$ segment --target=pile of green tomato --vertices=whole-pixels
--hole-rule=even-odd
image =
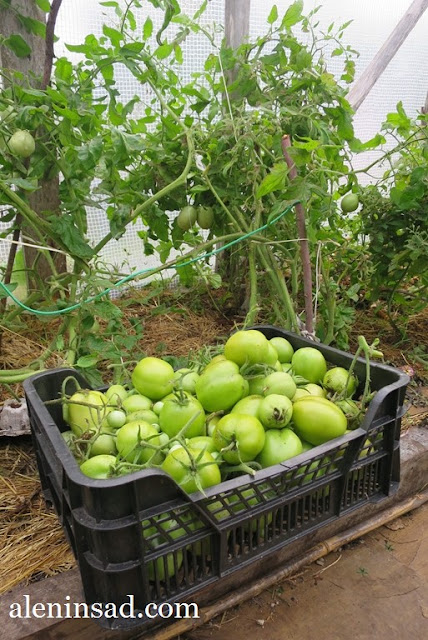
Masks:
[[[362,415],[358,402],[352,399],[358,387],[358,380],[351,372],[341,367],[329,367],[322,353],[315,347],[305,347],[294,350],[289,341],[282,337],[267,339],[261,331],[251,329],[234,332],[227,340],[222,351],[199,369],[186,368],[175,371],[167,361],[154,357],[144,357],[131,372],[132,390],[116,384],[111,386],[104,392],[79,388],[71,395],[62,397],[63,416],[70,429],[62,434],[80,466],[82,473],[92,478],[105,479],[147,468],[160,468],[168,474],[187,492],[202,491],[240,473],[252,473],[290,459],[316,446],[343,435],[360,424]]]

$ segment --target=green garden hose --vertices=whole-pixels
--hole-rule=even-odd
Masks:
[[[112,286],[105,289],[99,293],[84,300],[61,309],[46,311],[35,309],[26,305],[20,301],[4,283],[0,281],[0,288],[5,292],[6,296],[11,298],[19,307],[26,311],[39,316],[60,316],[75,310],[83,305],[97,300],[130,281],[157,269],[154,267],[149,267],[133,273],[121,279]],[[262,226],[239,237],[217,248],[203,254],[179,263],[175,266],[176,269],[188,266],[198,261],[207,259],[241,242],[254,235],[259,233],[277,222],[293,208],[298,201],[287,206],[285,210]]]

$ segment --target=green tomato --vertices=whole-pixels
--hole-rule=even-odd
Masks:
[[[188,448],[188,451],[182,447],[170,451],[162,464],[162,469],[172,477],[182,489],[188,493],[193,493],[197,491],[201,488],[204,489],[215,485],[221,483],[221,476],[219,467],[215,460],[208,451],[201,452],[201,450]]]
[[[346,397],[352,397],[356,390],[358,385],[358,380],[352,373],[350,377],[348,371],[342,367],[335,367],[327,371],[323,379],[323,386],[328,391],[335,394],[340,394],[346,390]]]
[[[241,366],[246,363],[251,364],[268,362],[269,358],[272,358],[272,353],[269,349],[269,342],[262,332],[256,330],[242,330],[236,332],[230,336],[225,345],[224,350],[225,357]]]
[[[313,383],[309,383],[301,387],[297,388],[296,392],[292,399],[293,403],[294,402],[301,398],[309,395],[313,396],[326,398],[326,391],[320,386]]]
[[[212,358],[206,366],[204,370],[205,370],[212,365],[217,363],[220,362],[229,362],[225,356],[224,354],[218,354]],[[238,369],[239,371],[239,366]]]
[[[35,150],[35,141],[32,135],[28,131],[24,130],[17,130],[11,137],[8,142],[9,149],[12,154],[20,157],[27,158],[33,154]]]
[[[172,578],[181,567],[183,562],[183,550],[178,550],[174,553],[176,554],[170,553],[151,561],[147,566],[148,570],[148,577],[151,582],[156,581],[156,576],[159,581],[165,581],[166,577]]]
[[[306,484],[312,481],[325,475],[327,470],[327,466],[323,463],[328,462],[328,457],[320,460],[316,460],[310,464],[308,468],[305,472],[304,478],[302,484]],[[291,486],[295,486],[300,484],[299,479],[291,483]],[[327,492],[329,493],[329,488],[327,488]],[[318,467],[322,464],[325,466]]]
[[[184,391],[194,394],[195,392],[196,383],[199,378],[199,374],[195,371],[191,369],[187,368],[182,368],[175,371],[174,376],[174,386],[179,389],[181,388]]]
[[[213,452],[217,452],[214,442],[213,438],[209,436],[199,436],[190,438],[187,442],[187,446],[193,449],[202,449],[207,451],[212,454]]]
[[[201,403],[194,397],[187,393],[181,398],[172,394],[166,397],[159,415],[159,423],[162,430],[171,438],[177,435],[186,425],[192,421],[184,432],[184,436],[190,438],[203,435],[205,428],[205,412]]]
[[[276,394],[272,394],[264,397],[259,406],[258,417],[265,429],[281,429],[287,425],[290,421],[293,413],[293,406],[291,400],[286,396]]]
[[[61,433],[61,434],[66,443],[68,447],[72,446],[76,436],[71,430],[68,430]]]
[[[273,366],[276,372],[277,371],[282,372],[283,370],[282,366],[283,367],[282,363],[278,360],[277,360],[275,364]]]
[[[226,411],[232,408],[234,404],[248,393],[248,387],[245,380],[239,373],[239,367],[234,362],[227,361],[219,361],[214,364],[210,364],[202,373],[196,383],[196,394],[197,398],[205,410],[209,412]]]
[[[314,448],[314,445],[313,445],[308,442],[304,440],[301,440],[302,444],[302,453],[306,452]]]
[[[282,363],[282,370],[285,372],[290,374],[291,375],[293,371],[291,363]]]
[[[116,457],[112,455],[98,455],[88,459],[79,466],[82,473],[92,478],[99,479],[106,479],[112,477],[114,474],[114,470],[116,463]]]
[[[349,398],[342,400],[334,403],[342,410],[346,417],[348,424],[348,429],[353,430],[359,427],[364,417],[363,412],[362,414],[361,409],[356,402]]]
[[[258,415],[260,404],[264,397],[260,395],[248,395],[237,402],[232,408],[231,413],[238,413],[242,414],[251,415],[258,418]]]
[[[293,404],[293,421],[296,433],[301,439],[305,440],[314,445],[319,445],[343,435],[347,427],[347,421],[343,412],[332,402],[324,398],[309,396],[300,399]]]
[[[107,419],[107,425],[113,429],[117,429],[123,426],[127,421],[127,417],[125,412],[120,410],[113,410],[108,414]]]
[[[108,415],[113,410],[108,405],[108,401],[105,395],[99,391],[93,390],[81,389],[73,394],[70,399],[68,405],[67,417],[68,423],[71,429],[76,436],[80,436],[84,433],[90,431],[95,432],[102,427]]]
[[[153,412],[157,414],[159,416],[161,410],[163,405],[163,401],[158,401],[154,403],[152,408]]]
[[[315,348],[311,347],[304,347],[296,350],[292,358],[292,365],[294,373],[301,376],[310,382],[317,383],[322,381],[327,370],[327,363],[322,353]]]
[[[126,424],[118,430],[116,440],[117,449],[121,457],[129,462],[136,464],[142,464],[152,460],[152,462],[157,461],[157,454],[148,444],[156,447],[160,446],[159,434],[155,427],[144,421],[135,421]]]
[[[159,517],[155,519],[156,525],[150,526],[150,521],[143,521],[144,539],[145,544],[151,551],[155,551],[162,545],[170,544],[171,539],[174,540],[185,536],[186,532],[175,519],[163,520]],[[183,554],[182,550],[178,550],[174,554],[171,552],[150,562],[147,566],[149,580],[154,581],[157,579],[161,581],[165,581],[166,575],[170,578],[174,576],[181,566],[183,561]]]
[[[139,362],[134,369],[131,377],[133,385],[138,392],[154,401],[160,400],[171,392],[173,388],[174,371],[171,365],[160,358],[152,357],[146,357]]]
[[[249,385],[249,395],[257,395],[264,396],[264,393],[266,385],[265,382],[266,378],[265,374],[260,376],[256,376],[248,379]]]
[[[284,338],[278,336],[271,338],[269,342],[273,345],[276,350],[278,354],[278,358],[281,363],[291,363],[291,360],[294,353],[294,350],[290,342]]]
[[[159,442],[160,446],[165,447],[168,445],[170,439],[168,435],[166,433],[160,432],[159,435]],[[157,426],[158,425],[154,425],[156,429]]]
[[[230,496],[227,500],[231,507],[234,513],[238,513],[247,514],[249,509],[260,504],[264,504],[263,500],[254,488],[251,487],[242,491],[241,496],[235,495]],[[251,532],[254,533],[257,531],[259,536],[263,537],[265,532],[266,525],[269,525],[273,519],[273,513],[268,513],[268,514],[251,521]],[[265,498],[274,498],[276,494],[272,491],[264,491],[267,487],[267,485],[260,485],[259,489],[263,491]]]
[[[217,449],[225,460],[231,464],[237,464],[254,460],[263,448],[265,440],[265,431],[262,424],[256,417],[244,414],[231,413],[222,417],[215,428],[213,436],[214,442]]]
[[[206,430],[208,437],[212,437],[213,434],[216,426],[220,420],[220,416],[219,415],[215,415],[208,421]]]
[[[265,443],[263,448],[256,459],[261,465],[264,468],[277,464],[294,457],[302,453],[303,447],[300,439],[291,429],[287,428],[281,429],[270,429],[266,432]]]
[[[90,445],[89,452],[89,457],[91,458],[98,455],[108,455],[117,456],[117,451],[115,437],[112,435],[105,433],[100,433]]]
[[[121,407],[122,403],[128,395],[128,392],[123,385],[116,384],[109,387],[105,393],[105,395],[109,401],[109,405],[116,407]]]
[[[135,412],[140,411],[150,410],[153,405],[152,401],[147,396],[141,395],[137,393],[137,394],[128,395],[122,402],[122,408],[127,414],[131,414]]]
[[[182,208],[177,218],[177,224],[179,228],[185,231],[189,230],[195,223],[197,218],[197,213],[195,207],[189,205]]]
[[[200,206],[197,210],[197,222],[199,226],[203,229],[210,229],[213,223],[214,217],[214,213],[212,207],[206,207]]]
[[[275,348],[269,340],[268,343],[268,355],[266,359],[266,364],[268,364],[273,367],[277,365],[275,364],[279,361],[278,358],[278,354]]]
[[[130,413],[126,416],[126,422],[131,422],[137,420],[142,420],[151,424],[155,425],[159,424],[159,416],[153,411],[149,409],[141,410]]]
[[[182,565],[183,561],[183,551],[179,549],[174,553],[168,553],[163,556],[151,561],[147,566],[147,572],[149,580],[153,582],[157,579],[160,581],[165,581],[166,577],[171,578],[178,572]],[[162,544],[165,544],[165,541],[156,528],[154,526],[146,532],[146,535],[157,535],[151,542],[151,546],[155,549]],[[168,523],[172,526],[177,523],[173,520]],[[172,537],[172,532],[167,533]]]
[[[264,397],[273,394],[286,396],[291,399],[294,395],[297,387],[293,379],[290,374],[280,371],[282,372],[274,372],[265,377],[265,384],[263,393]]]
[[[342,198],[341,203],[341,208],[343,212],[347,213],[355,211],[359,205],[359,199],[357,194],[353,193],[348,193]]]

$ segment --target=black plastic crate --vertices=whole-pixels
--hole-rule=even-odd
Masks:
[[[87,604],[128,602],[128,594],[134,594],[136,611],[143,613],[147,603],[185,602],[197,598],[198,592],[227,575],[285,546],[370,501],[379,501],[396,490],[399,482],[399,444],[401,420],[408,376],[396,369],[377,363],[370,363],[371,388],[377,392],[368,409],[362,427],[285,462],[260,471],[253,477],[246,475],[231,479],[207,490],[205,496],[199,493],[188,495],[163,471],[150,469],[108,480],[95,480],[83,475],[61,435],[69,427],[63,422],[61,406],[43,403],[60,397],[61,384],[68,375],[75,375],[83,388],[91,386],[73,369],[56,369],[32,376],[24,384],[41,482],[47,501],[52,503],[61,521],[79,565]],[[305,346],[314,346],[314,342],[271,326],[257,325],[267,338],[282,336],[289,340],[295,349]],[[348,368],[352,360],[351,355],[328,346],[316,344],[329,363]],[[120,629],[150,623],[144,616],[134,619],[101,618],[97,621],[106,627]],[[366,371],[365,360],[359,358],[355,371],[363,388]]]

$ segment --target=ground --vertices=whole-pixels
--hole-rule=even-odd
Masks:
[[[381,527],[307,567],[299,573],[240,606],[230,610],[203,626],[181,637],[181,640],[302,640],[313,638],[320,640],[388,640],[419,640],[428,637],[428,503],[422,507]]]

